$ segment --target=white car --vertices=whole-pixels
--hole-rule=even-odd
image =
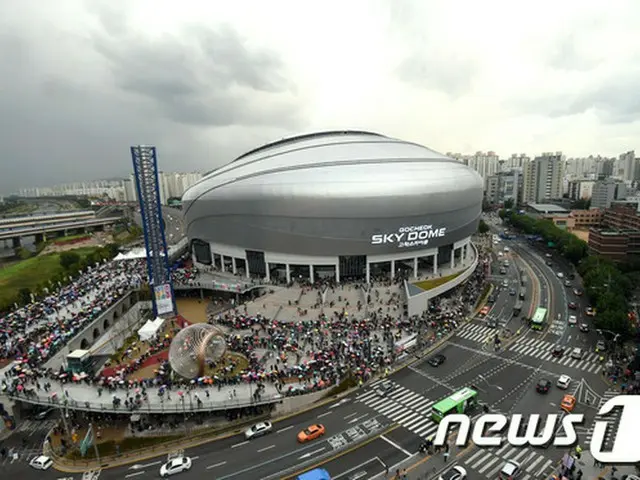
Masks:
[[[510,250],[510,248],[506,246],[504,248],[504,252],[509,252]]]
[[[577,323],[577,317],[574,315],[570,315],[568,319],[569,326],[570,325],[576,325]]]
[[[519,463],[513,460],[509,460],[502,468],[499,475],[499,479],[504,480],[510,480],[514,479],[520,475],[522,471]]]
[[[254,425],[245,431],[245,437],[247,440],[264,435],[272,431],[272,426],[271,422],[265,422],[261,422]]]
[[[557,277],[561,279],[564,278],[564,274],[562,272],[558,272],[557,275]]]
[[[576,348],[573,349],[571,353],[571,358],[578,360],[581,360],[583,356],[583,352],[581,348],[576,347]]]
[[[43,455],[32,459],[28,464],[33,468],[39,470],[47,470],[53,465],[53,461],[48,457]]]
[[[459,466],[455,466],[439,476],[439,480],[463,480],[467,479],[467,472],[463,467]]]
[[[566,390],[569,386],[571,382],[571,378],[567,375],[561,375],[557,381],[557,387],[561,389]]]
[[[192,465],[192,460],[188,457],[180,456],[172,459],[163,465],[160,469],[160,476],[164,478],[179,473],[190,470]]]

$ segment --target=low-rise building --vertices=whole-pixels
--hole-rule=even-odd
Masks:
[[[597,227],[602,223],[603,215],[603,210],[599,209],[588,209],[584,210],[571,210],[570,215],[575,221],[575,229],[588,229],[592,227]]]
[[[602,217],[602,226],[598,228],[593,227],[589,231],[589,250],[593,253],[598,254],[615,261],[622,261],[630,255],[640,255],[640,216],[638,212],[638,204],[630,202],[614,202],[611,207],[605,210]]]
[[[527,213],[535,218],[551,220],[557,227],[571,232],[575,227],[576,222],[569,210],[554,204],[539,204],[533,203],[527,205]]]

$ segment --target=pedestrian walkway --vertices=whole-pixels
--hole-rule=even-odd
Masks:
[[[396,423],[406,428],[413,433],[423,438],[427,438],[435,433],[439,426],[430,418],[431,407],[435,402],[400,385],[392,381],[394,389],[384,397],[379,395],[375,388],[383,380],[378,380],[371,385],[371,389],[356,398],[356,401],[363,403],[377,412],[387,417]]]
[[[596,353],[588,352],[579,360],[571,358],[568,351],[561,357],[553,357],[552,351],[556,344],[535,338],[527,338],[519,340],[509,347],[507,351],[512,351],[526,356],[530,356],[540,360],[554,363],[571,368],[575,368],[590,373],[597,374],[602,370],[602,366]]]
[[[148,397],[133,411],[156,413],[179,413],[191,411],[205,411],[222,410],[271,403],[283,398],[272,382],[266,382],[258,400],[253,397],[257,385],[246,383],[216,387],[197,387],[193,389],[166,391],[161,396],[157,387],[147,388]],[[22,401],[54,407],[68,406],[69,408],[90,411],[128,411],[123,402],[128,398],[132,399],[140,393],[133,389],[120,388],[115,390],[100,389],[95,386],[82,383],[63,383],[52,380],[46,380],[52,387],[47,393],[42,389],[36,389],[31,383],[27,386],[32,393],[28,395],[18,393],[11,395]],[[290,384],[294,387],[300,384]]]
[[[475,323],[469,323],[465,325],[455,333],[455,336],[479,343],[486,343],[492,341],[495,336],[499,331],[498,329]]]
[[[605,416],[597,415],[591,425],[586,434],[585,443],[586,446],[590,445],[590,442],[592,438],[595,425],[595,421],[603,421],[608,423],[609,425],[606,432],[605,441],[605,448],[607,449],[611,448],[611,444],[615,438],[620,420],[621,410],[619,409],[614,409],[611,413]],[[618,391],[611,389],[605,392],[597,407],[597,411],[610,399],[621,394]]]
[[[555,461],[545,456],[546,451],[539,449],[516,447],[507,444],[501,447],[485,448],[481,448],[474,452],[467,458],[461,459],[460,463],[467,471],[470,478],[478,478],[495,479],[508,460],[519,464],[522,472],[518,477],[519,480],[539,480],[549,478],[555,469]]]

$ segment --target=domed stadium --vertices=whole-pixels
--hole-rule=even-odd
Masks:
[[[420,145],[364,131],[332,131],[299,136],[282,140],[254,149],[207,175],[183,195],[183,207],[186,228],[196,263],[215,266],[226,271],[269,279],[280,272],[288,281],[299,276],[311,278],[332,276],[337,280],[359,278],[368,281],[379,264],[390,264],[392,275],[397,268],[417,269],[424,266],[437,272],[439,265],[454,265],[467,254],[471,236],[477,229],[482,207],[483,181],[479,174],[464,164]]]

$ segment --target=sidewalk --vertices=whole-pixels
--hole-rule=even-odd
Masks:
[[[612,473],[612,467],[608,466],[602,467],[596,466],[593,458],[590,452],[586,449],[582,454],[580,459],[576,460],[576,472],[582,470],[584,480],[595,480],[600,478],[604,478]],[[633,466],[625,465],[625,466],[616,466],[616,477],[620,478],[624,475],[636,474],[635,468]]]

